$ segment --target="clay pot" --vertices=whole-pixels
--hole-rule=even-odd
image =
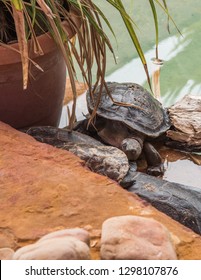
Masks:
[[[0,49],[0,120],[8,124],[17,129],[37,125],[47,125],[58,126],[60,119],[65,89],[66,77],[66,66],[62,55],[56,44],[49,34],[44,34],[38,37],[38,40],[45,54],[41,56],[32,53],[30,57],[43,69],[43,73],[32,64],[30,66],[29,77],[29,81],[27,90],[23,90],[22,79],[22,70],[20,54],[10,49],[1,46]],[[72,37],[76,33],[71,30],[69,32],[69,37]],[[18,44],[11,44],[12,48],[18,49]],[[81,24],[76,14],[76,24]],[[68,24],[64,27],[68,29]]]

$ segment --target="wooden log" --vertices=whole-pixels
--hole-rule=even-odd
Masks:
[[[176,104],[169,108],[169,114],[171,122],[173,126],[173,129],[167,131],[167,136],[170,140],[166,144],[171,147],[180,148],[189,151],[201,151],[201,96],[196,96],[186,95],[182,100],[176,103]]]

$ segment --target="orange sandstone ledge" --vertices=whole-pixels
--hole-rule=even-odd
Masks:
[[[1,122],[0,123],[0,233],[0,248],[9,247],[15,250],[20,247],[34,242],[42,236],[50,232],[61,229],[75,227],[82,227],[89,230],[91,237],[91,251],[92,259],[99,259],[100,231],[104,220],[110,217],[121,215],[136,215],[153,218],[160,222],[168,228],[171,233],[176,250],[179,259],[201,259],[201,237],[156,209],[138,197],[121,188],[117,183],[103,176],[93,173],[86,168],[81,160],[69,152],[61,150],[45,144],[39,143],[31,137],[20,132]]]

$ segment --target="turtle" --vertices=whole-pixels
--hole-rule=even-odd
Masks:
[[[164,169],[160,155],[154,147],[149,141],[159,137],[167,131],[170,127],[170,121],[167,111],[158,100],[157,100],[143,87],[135,83],[127,83],[107,82],[102,89],[101,96],[100,93],[100,87],[97,88],[92,95],[89,89],[86,94],[87,105],[89,113],[92,114],[99,99],[99,104],[96,111],[96,115],[93,121],[93,126],[96,128],[97,134],[105,143],[116,147],[122,150],[127,156],[129,161],[136,161],[142,153],[144,153],[148,164],[147,173],[156,176],[163,174]]]

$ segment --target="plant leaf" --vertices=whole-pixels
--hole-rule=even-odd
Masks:
[[[170,33],[170,27],[169,23],[170,19],[170,17],[168,14],[167,21],[167,28],[169,35]],[[167,5],[166,0],[163,0],[163,4],[166,10],[168,11],[168,6]],[[169,13],[170,12],[168,12],[168,13]]]
[[[163,10],[167,15],[169,20],[171,20],[177,30],[181,36],[183,36],[181,32],[176,24],[174,20],[171,16],[167,8],[167,6],[166,1],[165,3],[166,5],[163,6],[159,0],[154,0]],[[164,1],[163,2],[164,4]]]
[[[156,45],[156,57],[154,58],[158,59],[158,52],[159,36],[158,25],[158,21],[157,14],[154,2],[153,0],[149,0],[150,5],[152,10],[154,21],[155,27],[155,31],[156,43],[155,41]]]
[[[17,32],[17,37],[19,44],[19,48],[21,56],[22,65],[23,79],[23,89],[25,89],[27,88],[28,80],[28,69],[29,65],[28,54],[28,48],[25,30],[25,23],[24,19],[23,6],[21,0],[12,0],[12,4],[13,16],[15,24],[16,34]]]
[[[129,16],[126,12],[121,0],[106,0],[110,3],[116,7],[120,13],[131,38],[136,50],[143,65],[147,78],[150,89],[151,89],[151,83],[149,75],[149,73],[146,60],[143,52],[139,41],[137,36],[134,30],[132,23],[132,21]]]

